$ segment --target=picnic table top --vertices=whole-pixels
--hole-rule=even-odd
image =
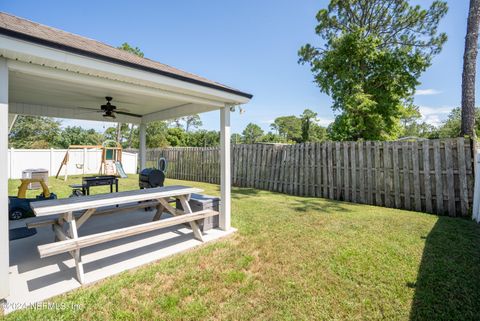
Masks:
[[[103,194],[49,200],[32,202],[31,207],[37,217],[63,213],[107,206],[125,204],[135,202],[152,200],[162,198],[172,197],[202,192],[202,189],[192,187],[177,185],[160,187],[145,189],[134,190]]]

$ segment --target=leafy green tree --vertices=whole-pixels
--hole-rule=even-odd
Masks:
[[[461,112],[461,108],[458,107],[453,109],[450,113],[447,118],[438,129],[438,138],[451,138],[458,137],[461,132],[461,118],[462,120]],[[479,137],[480,131],[480,108],[476,107],[475,110],[475,127],[476,137]]]
[[[157,148],[169,146],[169,141],[167,140],[168,132],[168,124],[163,121],[155,121],[148,123],[146,130],[146,144],[147,148]]]
[[[317,112],[316,113],[309,109],[305,109],[300,117],[294,116],[284,116],[276,118],[270,126],[278,135],[270,135],[268,139],[273,142],[275,138],[275,142],[288,143],[294,142],[298,143],[307,142],[316,142],[324,140],[327,138],[327,130],[318,124]]]
[[[147,148],[155,148],[166,147],[170,145],[167,139],[168,123],[164,121],[154,121],[147,124],[146,131],[146,144]],[[133,126],[133,123],[130,128],[124,131],[125,141],[123,142],[124,148],[139,148],[139,130],[138,126]],[[106,130],[110,132],[110,135],[104,134],[105,138],[115,134],[116,128],[111,127]]]
[[[220,135],[218,131],[199,130],[187,132],[182,126],[177,128],[174,122],[172,127],[172,123],[165,121],[156,121],[148,123],[146,130],[147,141],[146,142],[147,148],[157,148],[171,146],[176,146],[181,147],[185,146],[196,147],[210,147],[219,145]],[[131,148],[139,148],[139,130],[136,125],[133,130],[127,128],[126,132],[129,137],[124,139],[124,145],[130,146],[129,142],[131,139]],[[115,134],[115,128],[111,128],[107,129],[110,135]],[[106,133],[105,137],[110,137]]]
[[[109,127],[107,128],[106,128],[103,134],[104,140],[117,140],[117,128],[113,127]]]
[[[143,58],[144,57],[144,53],[137,47],[133,47],[126,42],[125,41],[122,45],[117,47],[117,48],[131,53]]]
[[[437,128],[434,126],[425,122],[413,122],[406,125],[403,129],[401,137],[414,137],[431,139],[438,138],[439,133],[438,132]]]
[[[16,148],[34,149],[35,148],[48,148],[55,147],[55,143],[61,131],[60,127],[61,123],[52,118],[48,117],[27,116],[19,115],[9,135],[9,142],[11,147]]]
[[[202,138],[203,142],[203,146],[208,147],[212,147],[219,146],[220,144],[220,132],[215,130],[205,131],[201,130],[197,132],[199,132]]]
[[[234,144],[239,144],[243,142],[243,140],[242,135],[237,133],[233,133],[231,136],[231,143]]]
[[[436,138],[437,134],[437,130],[434,126],[427,123],[421,121],[421,115],[417,106],[412,106],[403,115],[401,119],[401,124],[402,128],[401,132],[400,137],[408,137],[431,138]]]
[[[198,131],[186,132],[186,146],[195,147],[212,147],[219,146],[220,142],[220,135],[219,131],[211,130],[196,130]]]
[[[172,123],[175,127],[185,129],[186,132],[190,132],[192,128],[193,129],[197,129],[200,128],[203,124],[199,115],[197,114],[193,114],[195,115],[191,115],[183,117],[173,119]]]
[[[264,135],[264,131],[261,128],[261,127],[253,123],[249,123],[243,131],[242,133],[243,137],[244,143],[249,144],[253,144],[261,141],[262,136]]]
[[[407,0],[331,0],[328,7],[319,11],[317,15],[318,24],[315,30],[323,42],[323,47],[316,47],[310,44],[304,45],[299,51],[300,63],[309,64],[320,90],[333,98],[333,110],[338,113],[335,121],[329,128],[329,133],[332,138],[340,140],[355,140],[359,139],[380,140],[397,138],[401,132],[400,118],[410,106],[415,87],[419,84],[418,79],[430,64],[433,56],[439,53],[447,38],[445,34],[438,32],[438,24],[447,11],[447,4],[443,1],[435,0],[428,9],[423,9],[419,6],[411,6]]]
[[[135,143],[135,134],[136,132],[138,136],[138,129],[136,125],[132,124],[130,124],[130,128],[128,138],[126,144],[126,148],[133,148],[133,144]]]
[[[311,124],[317,121],[317,113],[314,112],[309,109],[305,109],[301,116],[300,115],[301,123],[301,132],[302,142],[306,142],[310,141],[310,134]]]
[[[173,127],[175,128],[168,128],[167,130],[167,134],[166,138],[170,146],[176,147],[185,146],[187,145],[187,137],[186,133],[183,128]]]
[[[262,136],[261,141],[267,143],[287,143],[286,139],[278,134],[272,132],[268,132],[268,133]]]
[[[301,142],[302,136],[302,125],[301,121],[298,117],[294,116],[283,116],[281,117],[277,117],[274,122],[270,127],[277,132],[277,134],[281,136],[285,141],[290,141]]]
[[[309,138],[308,142],[319,142],[324,141],[328,139],[328,135],[327,130],[325,127],[321,126],[316,123],[311,123],[309,130]]]
[[[115,127],[109,127],[105,130],[103,134],[104,140],[113,140],[119,142],[124,148],[128,147],[131,131],[129,124],[125,123],[120,123]]]
[[[172,122],[173,126],[175,126],[177,128],[182,128],[183,130],[183,125],[182,123],[183,119],[181,118],[175,118],[175,120],[174,118]]]
[[[203,125],[199,115],[197,114],[189,116],[183,118],[185,122],[185,131],[188,132],[193,128],[197,129]]]
[[[62,130],[61,134],[57,138],[55,145],[61,148],[67,148],[71,145],[100,145],[102,142],[102,135],[93,129],[84,129],[78,126],[74,126],[72,127],[68,126]]]

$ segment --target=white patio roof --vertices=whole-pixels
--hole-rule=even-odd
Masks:
[[[163,120],[220,109],[224,107],[247,103],[251,99],[251,95],[206,79],[145,58],[141,58],[96,41],[6,14],[0,12],[0,57],[8,58],[9,79],[9,112],[15,114],[50,116],[54,117],[105,121],[101,113],[91,113],[80,108],[98,109],[105,101],[105,96],[113,96],[113,104],[122,109],[126,109],[131,113],[141,115],[141,118],[119,115],[117,121],[135,123],[143,123],[155,120]]]

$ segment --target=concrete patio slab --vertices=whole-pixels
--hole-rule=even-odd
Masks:
[[[67,253],[41,259],[37,250],[38,245],[52,242],[54,237],[53,230],[49,227],[37,228],[37,234],[26,238],[10,241],[10,295],[7,299],[5,306],[5,313],[30,305],[37,304],[52,297],[72,290],[82,286],[76,279],[74,259]],[[204,236],[205,242],[203,243],[193,238],[193,234],[191,230],[183,225],[179,225],[139,235],[93,246],[81,250],[85,273],[85,284],[92,283],[127,270],[132,269],[193,248],[229,235],[236,231],[233,227],[227,231],[213,229],[206,232]],[[139,211],[127,212],[95,217],[86,222],[79,231],[80,236],[150,222],[155,212]],[[10,222],[10,229],[25,226],[29,219]]]

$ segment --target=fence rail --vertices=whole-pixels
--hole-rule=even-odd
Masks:
[[[468,216],[472,205],[474,178],[473,174],[474,158],[474,145],[469,139],[458,138],[454,139],[430,140],[414,142],[329,142],[288,145],[232,145],[232,185],[255,188],[301,196],[321,197],[338,200],[454,216]],[[167,177],[177,179],[216,183],[220,182],[219,171],[220,161],[218,148],[186,148],[151,149],[147,151],[147,164],[152,165],[161,157],[166,157],[169,162]]]

